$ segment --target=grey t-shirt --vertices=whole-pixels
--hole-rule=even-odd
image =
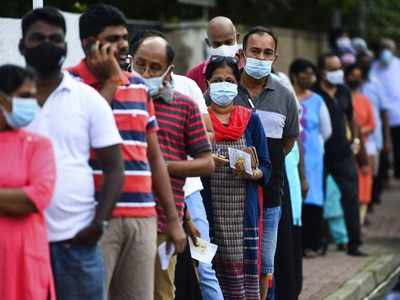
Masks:
[[[235,104],[247,107],[256,111],[260,118],[264,128],[267,140],[272,166],[271,178],[268,184],[265,188],[264,199],[264,207],[275,207],[281,205],[283,190],[283,180],[285,175],[284,168],[284,163],[285,155],[283,145],[283,138],[295,138],[299,136],[299,126],[298,107],[297,102],[292,92],[280,82],[280,78],[275,75],[271,75],[268,79],[266,86],[256,99],[251,99],[246,87],[240,86],[238,95],[235,99]]]

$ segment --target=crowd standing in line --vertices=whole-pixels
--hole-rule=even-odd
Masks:
[[[351,39],[345,31],[337,31],[332,40],[332,51],[319,57],[318,64],[299,58],[290,65],[288,76],[273,69],[279,53],[278,38],[269,28],[255,26],[245,34],[239,47],[239,34],[229,17],[217,16],[208,23],[206,41],[210,56],[184,76],[174,73],[175,49],[161,32],[152,30],[135,32],[130,42],[125,14],[112,5],[98,4],[88,8],[79,18],[79,33],[85,56],[78,65],[63,70],[62,65],[67,53],[65,19],[56,8],[46,7],[28,12],[22,19],[22,37],[18,46],[28,68],[9,65],[0,66],[0,243],[0,274],[10,274],[0,281],[0,299],[19,300],[57,299],[61,300],[110,299],[170,300],[174,299],[233,300],[298,299],[302,289],[302,259],[325,255],[330,238],[340,250],[352,256],[363,256],[361,227],[368,222],[367,214],[380,199],[392,150],[395,178],[400,178],[400,97],[396,79],[400,66],[393,40],[383,39],[375,56],[362,38]],[[197,244],[198,238],[213,242],[219,247],[212,264],[200,263],[193,267],[187,241]],[[174,251],[165,271],[162,267],[157,248],[164,243]],[[235,150],[248,152],[252,171],[246,171],[244,161],[229,162]]]

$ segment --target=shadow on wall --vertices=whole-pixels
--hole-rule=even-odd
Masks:
[[[187,70],[200,63],[206,58],[207,48],[204,39],[206,36],[206,29],[207,23],[202,21],[186,22],[175,24],[134,20],[129,20],[129,30],[132,35],[136,30],[151,29],[155,29],[164,33],[174,48],[176,53],[175,64],[176,68],[175,73],[180,74],[185,74]],[[298,30],[278,28],[272,28],[278,37],[278,52],[279,56],[275,66],[276,70],[287,73],[290,63],[297,58],[304,58],[316,62],[319,55],[323,53],[329,49],[327,37],[326,33],[309,32]],[[242,26],[238,26],[240,32],[242,37],[248,28]]]

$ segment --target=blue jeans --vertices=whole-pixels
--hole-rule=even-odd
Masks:
[[[86,246],[74,244],[70,244],[59,242],[54,243],[50,243],[51,260],[57,297],[58,300],[100,300],[104,299],[104,277],[105,271],[101,252],[99,246]]]
[[[281,215],[281,206],[271,208],[264,208],[263,225],[262,250],[262,261],[261,274],[274,274],[274,260],[277,246],[278,228],[279,222]]]
[[[217,279],[215,271],[213,269],[211,264],[200,263],[197,269],[199,277],[200,284],[200,288],[203,300],[224,300],[223,295]],[[209,234],[209,224],[207,218],[206,213],[200,191],[198,191],[186,197],[185,201],[193,222],[201,234],[201,238],[205,240],[210,241]]]

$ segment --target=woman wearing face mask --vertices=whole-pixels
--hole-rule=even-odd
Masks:
[[[43,212],[52,197],[55,179],[55,166],[52,148],[49,140],[21,129],[31,122],[39,108],[35,98],[36,91],[34,75],[29,71],[19,67],[10,65],[0,66],[0,213],[0,274],[4,274],[0,282],[0,299],[14,300],[25,299],[29,300],[44,299],[55,299],[49,254],[46,225]]]
[[[212,101],[208,111],[215,133],[215,140],[213,144],[213,151],[215,156],[216,170],[210,177],[205,179],[204,197],[209,209],[208,214],[211,230],[211,240],[219,246],[214,262],[217,274],[225,299],[239,300],[260,299],[258,272],[259,261],[258,256],[260,211],[259,189],[267,184],[270,173],[270,164],[265,135],[261,122],[257,115],[246,108],[233,105],[233,101],[238,92],[237,87],[240,76],[237,62],[234,58],[218,56],[212,56],[206,70],[206,77],[208,88],[206,95]],[[259,163],[253,165],[252,174],[239,172],[238,161],[235,170],[229,167],[229,148],[244,150],[253,147],[257,155],[253,155],[254,160],[258,159]]]
[[[359,92],[359,89],[362,83],[362,70],[360,66],[352,65],[346,69],[346,73],[345,75],[346,81],[352,93],[354,111],[356,124],[358,125],[362,135],[362,141],[367,141],[370,134],[372,134],[375,128],[375,122],[373,108],[371,102],[366,96]],[[368,205],[371,201],[372,195],[372,185],[374,165],[374,156],[369,154],[367,164],[362,165],[359,161],[358,171],[359,175],[359,189],[360,211],[360,220],[362,226],[364,223]]]

